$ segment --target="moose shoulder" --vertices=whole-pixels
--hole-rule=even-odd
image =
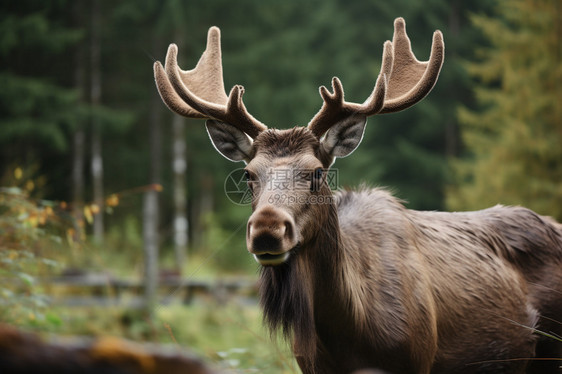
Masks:
[[[562,335],[562,225],[523,208],[495,207],[484,211],[463,213],[419,212],[406,209],[399,201],[381,189],[332,192],[326,181],[326,174],[336,158],[348,156],[360,144],[368,116],[396,112],[415,104],[428,94],[437,80],[444,59],[444,46],[441,32],[435,32],[429,61],[421,62],[413,55],[402,18],[395,20],[393,40],[385,42],[381,70],[371,94],[363,104],[346,102],[342,85],[337,77],[332,80],[333,92],[321,86],[322,107],[307,126],[283,130],[269,129],[248,112],[242,100],[244,88],[236,85],[227,96],[223,84],[219,29],[214,27],[209,30],[207,48],[194,70],[182,71],[177,64],[177,46],[170,45],[164,67],[158,61],[154,67],[157,86],[163,100],[171,110],[183,116],[208,119],[207,130],[216,149],[231,161],[245,161],[248,185],[252,192],[252,212],[247,225],[246,240],[248,250],[261,265],[260,297],[266,323],[274,330],[281,330],[292,343],[299,366],[304,373],[349,373],[361,369],[376,368],[392,373],[556,373],[560,363],[553,359],[562,356],[562,345],[555,335]],[[551,336],[536,334],[538,330],[546,332]]]

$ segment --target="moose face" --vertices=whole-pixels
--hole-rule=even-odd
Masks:
[[[333,199],[332,193],[326,181],[327,172],[335,157],[349,154],[357,147],[363,135],[365,120],[357,121],[346,121],[343,125],[335,126],[320,140],[306,127],[298,127],[287,130],[268,129],[260,133],[253,142],[242,133],[232,137],[233,129],[215,121],[208,121],[207,128],[211,139],[217,150],[227,158],[235,161],[243,160],[247,163],[245,169],[248,186],[252,193],[252,214],[247,223],[246,240],[248,250],[261,265],[267,266],[278,265],[286,262],[293,253],[311,240],[318,231]]]
[[[278,265],[285,262],[294,252],[309,241],[318,228],[319,217],[324,216],[325,204],[330,204],[332,197],[331,192],[325,180],[329,157],[323,149],[319,141],[308,131],[302,128],[288,130],[266,130],[255,141],[256,156],[245,167],[249,187],[253,195],[252,207],[253,211],[247,223],[246,240],[248,250],[261,265]]]

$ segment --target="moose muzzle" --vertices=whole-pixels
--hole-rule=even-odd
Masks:
[[[297,246],[298,242],[295,230],[295,223],[293,218],[284,210],[280,208],[269,205],[257,209],[250,217],[248,221],[247,228],[246,239],[248,251],[253,254],[257,262],[265,266],[270,266],[282,264],[289,258],[291,250]]]

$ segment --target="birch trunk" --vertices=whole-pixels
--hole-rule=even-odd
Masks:
[[[143,209],[143,230],[145,266],[144,271],[145,297],[145,311],[150,318],[153,318],[154,309],[157,304],[158,274],[158,270],[159,236],[158,232],[159,220],[159,206],[158,191],[155,189],[151,189],[144,194]],[[151,98],[149,121],[149,144],[150,154],[149,177],[151,184],[161,184],[161,133],[160,129],[162,104],[158,95],[154,88],[154,93]]]
[[[187,167],[186,152],[185,129],[185,119],[178,115],[174,115],[172,123],[173,131],[173,161],[174,183],[173,187],[174,207],[174,246],[176,265],[176,269],[180,275],[186,259],[187,251],[189,223],[187,215],[187,202],[186,195],[187,191],[186,184],[186,175]]]
[[[102,244],[104,239],[104,224],[103,219],[104,197],[103,174],[102,140],[101,135],[101,125],[96,116],[92,116],[91,161],[91,166],[93,186],[93,200],[99,209],[98,213],[94,215],[93,229],[94,241],[98,244]],[[102,85],[100,59],[100,51],[101,47],[100,32],[101,27],[100,23],[101,17],[100,4],[100,0],[93,0],[92,4],[91,21],[91,42],[90,49],[91,71],[90,104],[94,110],[101,102],[101,89]]]
[[[74,219],[74,242],[81,241],[84,224],[83,215],[84,197],[84,179],[85,141],[85,134],[84,123],[80,121],[76,125],[75,131],[73,137],[72,183],[72,212]],[[82,43],[78,43],[75,52],[74,79],[74,85],[81,101],[84,100],[84,96],[86,89],[85,73],[86,73],[84,48]],[[75,2],[73,10],[73,22],[77,27],[83,24],[83,16],[84,11],[82,2]]]

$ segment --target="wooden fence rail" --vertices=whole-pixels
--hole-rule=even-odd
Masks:
[[[51,296],[51,303],[58,305],[71,306],[125,306],[133,308],[141,307],[144,303],[143,292],[144,285],[141,279],[129,279],[119,278],[106,274],[85,274],[81,275],[69,275],[54,277],[46,277],[37,279],[37,283],[43,286],[46,294]],[[159,280],[159,303],[168,304],[178,300],[186,305],[192,303],[195,297],[210,298],[218,303],[223,304],[234,298],[247,303],[255,302],[257,291],[256,281],[251,279],[226,279],[208,280],[174,277],[166,277]]]

